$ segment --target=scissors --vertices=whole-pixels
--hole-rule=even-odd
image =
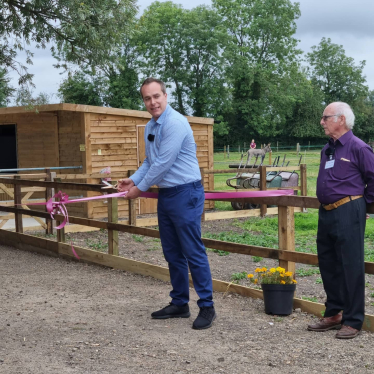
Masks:
[[[106,185],[100,188],[103,189],[113,189],[111,188],[117,189],[118,184],[114,185],[111,184],[104,180],[101,182],[105,184]]]

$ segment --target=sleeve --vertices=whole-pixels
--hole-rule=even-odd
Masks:
[[[147,173],[150,167],[150,165],[147,157],[146,157],[143,162],[141,166],[138,169],[130,178],[134,183],[136,187],[137,186],[138,186],[141,181],[142,181],[144,177]],[[144,189],[143,193],[145,191]]]
[[[162,129],[162,136],[158,156],[153,164],[148,169],[146,173],[137,187],[142,191],[148,190],[152,185],[156,185],[161,181],[172,166],[177,158],[182,148],[184,140],[187,135],[187,127],[181,120],[174,120],[169,123],[165,123]]]
[[[365,199],[367,203],[372,203],[374,200],[374,154],[369,147],[364,147],[360,149],[360,169],[363,179],[366,184],[364,195]]]

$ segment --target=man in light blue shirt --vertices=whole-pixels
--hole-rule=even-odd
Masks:
[[[193,324],[193,329],[205,329],[210,327],[216,317],[213,301],[212,279],[206,251],[201,239],[201,218],[203,211],[205,197],[196,152],[196,145],[191,128],[186,118],[172,108],[167,103],[167,96],[165,84],[160,80],[148,77],[143,83],[140,91],[147,110],[153,116],[145,128],[146,157],[142,165],[131,177],[119,181],[118,191],[128,191],[127,197],[131,199],[139,197],[141,193],[148,190],[152,185],[156,185],[160,188],[158,200],[158,217],[160,236],[165,258],[168,263],[172,287],[170,294],[172,299],[171,304],[160,310],[152,313],[152,318],[158,319],[177,318],[188,318],[190,314],[188,305],[189,299],[189,282],[188,269],[190,269],[195,289],[199,297],[198,304],[200,312]]]

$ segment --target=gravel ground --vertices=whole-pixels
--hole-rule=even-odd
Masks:
[[[297,310],[288,317],[269,316],[265,314],[262,300],[246,298],[230,294],[215,293],[214,297],[218,316],[211,329],[200,331],[192,330],[191,325],[198,312],[195,292],[191,289],[191,317],[187,319],[152,320],[149,313],[168,304],[169,284],[150,278],[92,265],[34,254],[0,246],[1,301],[0,308],[0,373],[8,374],[81,373],[97,374],[138,373],[213,373],[317,373],[363,373],[374,372],[373,334],[364,332],[354,340],[343,341],[334,338],[335,331],[323,333],[308,332],[305,327],[317,318]],[[131,235],[121,234],[121,255],[157,264],[165,265],[159,243],[149,238],[142,240]],[[254,264],[249,257],[233,254],[222,256],[208,252],[214,278],[230,280],[232,272],[252,271],[256,266],[270,264],[269,259]],[[92,234],[74,234],[75,242],[81,241],[100,250],[106,240],[103,231]],[[297,289],[298,294],[319,295],[322,285],[313,283],[313,277],[300,278]],[[204,223],[204,230],[222,230],[232,225],[226,221]]]

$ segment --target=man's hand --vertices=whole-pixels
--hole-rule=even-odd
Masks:
[[[141,195],[142,191],[140,190],[135,186],[133,186],[129,191],[125,197],[129,199],[135,199],[139,197]]]
[[[123,192],[128,191],[134,186],[134,182],[129,178],[124,178],[126,179],[122,179],[118,180],[117,189],[119,192]]]

